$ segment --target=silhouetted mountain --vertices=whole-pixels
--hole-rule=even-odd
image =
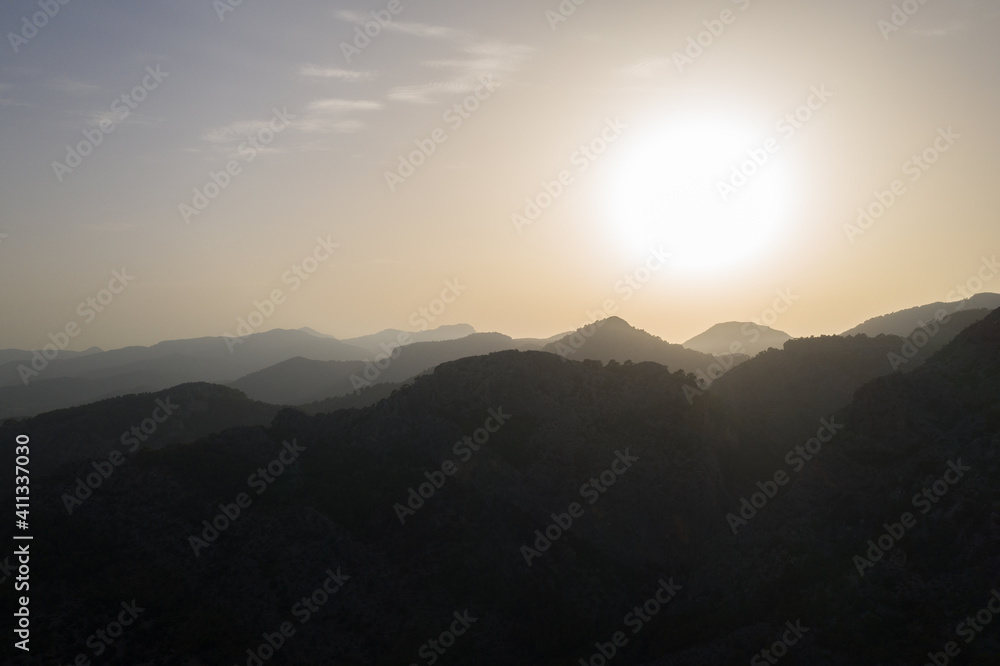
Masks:
[[[351,393],[314,402],[298,405],[297,409],[309,414],[330,413],[344,409],[358,409],[374,405],[388,397],[395,391],[405,385],[404,383],[381,383],[359,389]]]
[[[792,337],[788,334],[769,327],[748,322],[730,322],[717,325],[683,343],[684,347],[697,351],[718,356],[729,354],[744,354],[751,357],[762,351],[771,348],[781,349],[784,343]]]
[[[685,348],[680,345],[668,343],[658,337],[633,327],[618,316],[596,322],[544,347],[544,350],[575,360],[598,360],[604,362],[613,360],[623,363],[627,361],[637,362],[650,361],[665,365],[674,370],[683,370],[689,372],[706,368],[716,361],[713,356]]]
[[[406,332],[395,329],[387,329],[375,334],[344,340],[345,343],[364,349],[369,352],[375,354],[384,352],[383,344],[387,347],[424,342],[448,341],[463,338],[476,333],[475,329],[467,324],[457,324],[455,325],[446,325],[424,331]]]
[[[204,383],[178,385],[163,391],[112,398],[90,404],[50,412],[29,418],[6,420],[0,427],[0,438],[12,442],[18,433],[30,433],[33,443],[32,472],[45,473],[62,464],[106,459],[114,448],[130,453],[140,450],[162,448],[169,445],[193,442],[209,434],[240,426],[268,425],[280,408],[248,399],[244,394],[231,388]]]
[[[849,336],[863,334],[872,337],[883,334],[907,337],[923,325],[931,322],[937,317],[952,315],[965,310],[980,310],[991,311],[1000,307],[1000,294],[988,293],[979,293],[966,300],[953,303],[944,303],[940,302],[908,309],[872,318],[840,335]]]
[[[335,361],[318,361],[297,357],[245,376],[230,384],[235,388],[255,399],[279,405],[296,405],[315,401],[326,397],[344,395],[353,391],[351,375],[361,376],[365,369],[365,363],[360,361],[341,362]]]
[[[402,347],[391,347],[392,359],[385,351],[364,362],[327,362],[296,358],[248,375],[230,384],[253,398],[275,404],[296,405],[318,401],[331,397],[342,396],[366,386],[383,383],[397,383],[411,378],[444,362],[514,348],[514,341],[509,337],[495,333],[481,333],[454,340],[410,344]]]
[[[173,664],[195,653],[204,664],[257,663],[250,655],[287,621],[294,630],[265,663],[393,664],[427,660],[431,644],[464,616],[469,631],[448,639],[447,663],[494,665],[598,663],[662,666],[747,663],[797,626],[804,634],[780,661],[789,665],[919,664],[954,640],[966,663],[998,663],[1000,644],[988,627],[965,644],[955,626],[985,607],[1000,582],[1000,317],[1000,310],[969,327],[912,372],[892,372],[888,357],[907,342],[896,336],[800,339],[760,354],[721,378],[703,396],[689,393],[696,377],[654,363],[576,362],[548,353],[507,351],[442,363],[373,406],[310,416],[287,408],[267,426],[240,428],[131,457],[70,516],[61,499],[79,471],[70,465],[32,478],[33,576],[44,583],[32,591],[33,635],[46,637],[33,656],[42,663],[66,662],[126,599],[148,610],[110,654],[120,663]],[[311,596],[316,610],[302,611]]]
[[[718,397],[724,408],[723,413],[712,413],[712,420],[726,424],[735,429],[731,435],[741,440],[746,459],[740,458],[738,464],[754,468],[773,468],[776,457],[815,433],[819,418],[832,415],[848,405],[859,388],[874,379],[893,372],[889,354],[901,352],[905,340],[895,336],[855,337],[826,336],[788,340],[782,350],[767,350],[719,377],[699,375],[697,388]]]
[[[310,327],[302,327],[296,330],[298,330],[317,337],[329,339],[336,339],[335,336],[330,335],[321,333]]]
[[[517,350],[522,351],[542,351],[546,346],[557,342],[574,332],[569,331],[545,338],[519,338],[514,340]]]
[[[333,339],[320,338],[301,331],[274,330],[241,338],[205,338],[164,342],[150,347],[133,347],[67,358],[59,356],[42,367],[40,360],[25,386],[20,374],[25,367],[32,369],[30,362],[10,362],[0,367],[0,417],[25,416],[86,403],[99,399],[138,392],[161,390],[181,383],[194,382],[226,383],[279,362],[299,356],[320,360],[362,360],[367,355],[365,351]]]
[[[31,361],[35,352],[29,350],[11,349],[0,350],[0,366],[8,363],[15,362]],[[95,354],[104,351],[96,346],[83,351],[75,351],[67,350],[59,352],[61,357],[70,358]]]

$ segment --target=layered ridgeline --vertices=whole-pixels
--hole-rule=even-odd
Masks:
[[[715,326],[683,343],[684,347],[698,351],[719,356],[730,354],[743,354],[751,357],[770,348],[781,349],[786,341],[792,339],[790,335],[763,325],[747,322],[726,322]]]
[[[677,344],[671,344],[654,335],[633,327],[619,317],[610,317],[595,322],[547,345],[544,350],[575,360],[596,360],[604,362],[616,361],[620,363],[650,361],[678,370],[689,372],[708,367],[716,361],[715,357]]]
[[[884,334],[908,337],[919,329],[936,320],[941,321],[957,315],[969,317],[960,313],[971,311],[977,311],[973,318],[978,317],[977,321],[983,319],[991,311],[1000,307],[1000,294],[988,293],[979,293],[961,301],[945,303],[939,302],[911,308],[872,318],[843,333],[844,336],[863,335],[874,337]]]
[[[213,664],[294,663],[380,664],[425,662],[432,653],[453,663],[593,664],[592,654],[616,663],[653,665],[746,663],[797,629],[783,664],[919,663],[954,640],[971,663],[994,663],[1000,655],[995,635],[986,630],[967,644],[956,627],[984,607],[1000,581],[1000,496],[997,492],[1000,428],[1000,311],[963,332],[915,371],[869,378],[900,338],[797,341],[748,361],[689,402],[694,376],[659,364],[567,360],[550,353],[507,351],[444,363],[371,407],[312,416],[286,409],[269,425],[241,428],[131,456],[70,516],[61,500],[80,470],[69,464],[33,481],[34,574],[45,582],[32,597],[41,662],[70,662],[93,632],[110,622],[123,600],[136,600],[143,617],[107,653],[120,663],[182,663],[185,654]],[[762,435],[785,419],[789,399],[801,413],[775,443]]]

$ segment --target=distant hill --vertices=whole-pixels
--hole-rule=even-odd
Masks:
[[[382,383],[363,388],[350,394],[327,398],[319,401],[298,405],[297,409],[309,414],[331,413],[343,409],[358,409],[371,406],[390,396],[393,392],[404,386],[405,382],[397,383]]]
[[[908,337],[923,323],[927,323],[933,320],[939,311],[944,311],[949,315],[966,310],[984,310],[991,311],[1000,307],[1000,294],[988,293],[980,293],[967,300],[953,303],[939,302],[907,309],[893,313],[872,318],[840,335],[848,336],[862,334],[872,337],[882,334]]]
[[[598,360],[606,363],[612,360],[622,363],[629,361],[635,362],[650,361],[665,365],[672,370],[691,372],[711,366],[717,360],[713,356],[689,349],[677,344],[668,343],[658,337],[633,327],[620,317],[610,317],[573,333],[545,346],[543,350],[561,355],[572,360]]]
[[[13,362],[31,361],[34,352],[28,350],[12,349],[0,350],[0,366]],[[72,351],[68,350],[60,352],[60,356],[64,358],[71,358],[99,353],[104,351],[96,346],[83,351]]]
[[[244,394],[231,388],[205,383],[194,383],[175,386],[167,390],[118,397],[71,408],[58,410],[23,419],[9,419],[0,425],[0,439],[11,442],[18,433],[30,433],[33,445],[32,472],[44,473],[64,464],[80,461],[99,461],[107,458],[112,450],[117,449],[130,454],[129,449],[158,449],[170,445],[193,442],[210,434],[241,426],[261,426],[269,424],[280,408],[248,399]],[[138,433],[130,432],[133,427],[139,428]],[[122,444],[123,434],[129,443]]]
[[[296,357],[250,374],[230,384],[234,388],[245,393],[252,398],[273,404],[294,405],[316,401],[325,397],[345,395],[354,390],[351,383],[350,375],[361,375],[365,368],[365,363],[360,361],[317,361],[300,357]]]
[[[541,351],[548,345],[559,341],[574,332],[568,331],[545,338],[519,338],[514,340],[517,349],[523,351]]]
[[[361,362],[318,361],[302,358],[288,360],[241,378],[230,384],[253,398],[275,404],[297,405],[345,395],[361,387],[373,384],[401,382],[433,368],[443,362],[515,348],[515,342],[507,336],[496,333],[479,333],[455,340],[414,343],[395,350],[395,358],[387,359],[381,351],[381,358],[373,354],[371,359]]]
[[[685,342],[683,346],[689,349],[719,356],[732,353],[742,353],[751,357],[769,348],[781,349],[785,342],[792,338],[786,333],[769,327],[748,322],[728,322],[718,324]]]
[[[19,366],[30,366],[30,361],[12,361],[0,366],[0,418],[31,415],[118,395],[164,389],[181,383],[196,382],[227,383],[250,373],[298,356],[324,361],[363,360],[368,354],[365,350],[328,338],[318,337],[303,331],[273,330],[248,336],[239,342],[217,337],[163,342],[149,347],[132,347],[77,356],[61,354],[24,385],[19,372]]]
[[[382,345],[392,346],[398,344],[401,337],[408,341],[404,344],[445,341],[463,338],[476,333],[475,329],[469,324],[457,324],[455,325],[447,325],[425,331],[407,332],[395,329],[387,329],[374,334],[344,340],[343,342],[364,349],[370,353],[377,354],[383,351]]]

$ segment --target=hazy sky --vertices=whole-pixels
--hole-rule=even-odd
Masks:
[[[259,330],[308,326],[344,339],[389,327],[407,328],[448,289],[448,304],[432,325],[463,322],[516,336],[547,336],[585,324],[610,299],[628,322],[677,343],[718,322],[759,317],[788,289],[794,302],[773,325],[794,335],[840,332],[873,315],[941,299],[974,277],[1000,247],[997,114],[1000,77],[1000,8],[994,0],[898,1],[885,0],[668,2],[588,1],[423,2],[209,1],[10,0],[0,8],[0,202],[0,347],[39,348],[70,322],[80,326],[71,348],[121,346],[229,333],[259,304],[267,314]],[[859,207],[885,214],[855,229]],[[980,288],[1000,292],[1000,278]]]

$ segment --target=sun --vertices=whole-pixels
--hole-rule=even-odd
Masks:
[[[608,216],[623,241],[636,251],[662,245],[671,255],[671,265],[687,273],[716,272],[741,265],[772,247],[786,222],[793,194],[792,182],[781,159],[778,140],[756,134],[732,122],[696,117],[643,132],[637,128],[636,134],[623,145],[614,167],[608,199]]]

